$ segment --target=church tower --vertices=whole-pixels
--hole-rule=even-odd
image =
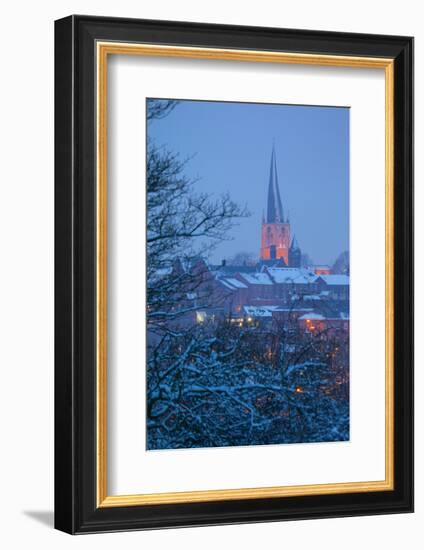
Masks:
[[[289,266],[290,226],[288,220],[285,220],[280,194],[278,182],[275,147],[273,146],[271,157],[270,173],[268,191],[266,218],[263,219],[261,233],[261,245],[260,256],[261,260],[279,259],[283,259],[286,265]]]
[[[301,256],[302,256],[300,247],[299,246],[297,240],[295,236],[293,236],[289,251],[289,263],[290,267],[301,267]]]

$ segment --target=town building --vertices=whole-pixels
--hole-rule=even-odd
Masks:
[[[185,266],[177,260],[174,268],[181,277],[183,271],[190,275],[186,280],[194,282],[188,284],[181,307],[188,311],[185,323],[206,323],[227,317],[237,323],[244,322],[266,324],[296,319],[301,328],[307,332],[326,329],[347,331],[349,324],[349,274],[332,274],[329,266],[302,267],[302,253],[296,238],[292,233],[289,218],[284,214],[278,180],[275,146],[272,150],[267,197],[267,209],[261,227],[261,244],[259,261],[254,265],[228,265],[224,259],[220,265],[212,265],[203,258],[198,258]]]

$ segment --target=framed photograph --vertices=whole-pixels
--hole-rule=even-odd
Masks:
[[[407,512],[413,511],[413,136],[413,38],[404,37],[77,16],[55,21],[55,250],[56,306],[55,345],[55,528],[74,534],[124,530]]]

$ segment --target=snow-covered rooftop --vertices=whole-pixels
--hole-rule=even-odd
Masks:
[[[171,267],[166,267],[158,269],[157,269],[149,274],[149,280],[152,282],[157,282],[163,279],[172,274],[173,268]]]
[[[276,310],[278,306],[260,306],[262,307],[254,306],[243,306],[243,309],[246,315],[253,317],[272,317],[272,312]]]
[[[255,285],[272,285],[273,283],[268,274],[264,272],[252,273],[244,273],[244,272],[239,274],[248,284]]]
[[[311,312],[305,314],[298,318],[301,320],[326,320],[331,322],[332,321],[348,321],[349,319],[349,314],[342,312],[338,314],[326,317],[321,314],[315,312]]]
[[[231,290],[235,290],[235,288],[225,279],[218,279],[219,282],[227,288]]]
[[[339,285],[337,286],[349,285],[349,277],[348,275],[340,274],[334,274],[330,275],[321,275],[320,278],[328,285]]]
[[[301,316],[301,317],[298,318],[301,320],[325,320],[325,318],[323,315],[316,313],[312,312]]]
[[[233,286],[237,288],[247,288],[247,285],[237,279],[233,278],[226,278],[226,281],[230,283]]]
[[[274,311],[280,313],[289,313],[295,314],[293,313],[308,312],[312,312],[314,308],[310,307],[300,307],[280,306],[276,306]]]
[[[268,273],[275,282],[281,284],[285,283],[306,284],[312,283],[317,280],[318,276],[311,271],[305,268],[267,268]]]
[[[231,290],[238,289],[247,288],[247,285],[246,285],[242,282],[234,278],[222,278],[218,280],[228,288],[233,289]]]

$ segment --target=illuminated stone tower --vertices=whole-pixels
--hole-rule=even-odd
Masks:
[[[263,260],[276,259],[283,259],[286,265],[289,266],[290,230],[290,225],[287,219],[285,220],[279,189],[277,172],[275,147],[273,146],[271,158],[270,175],[269,180],[266,217],[263,218],[261,233],[261,244],[260,257]]]

